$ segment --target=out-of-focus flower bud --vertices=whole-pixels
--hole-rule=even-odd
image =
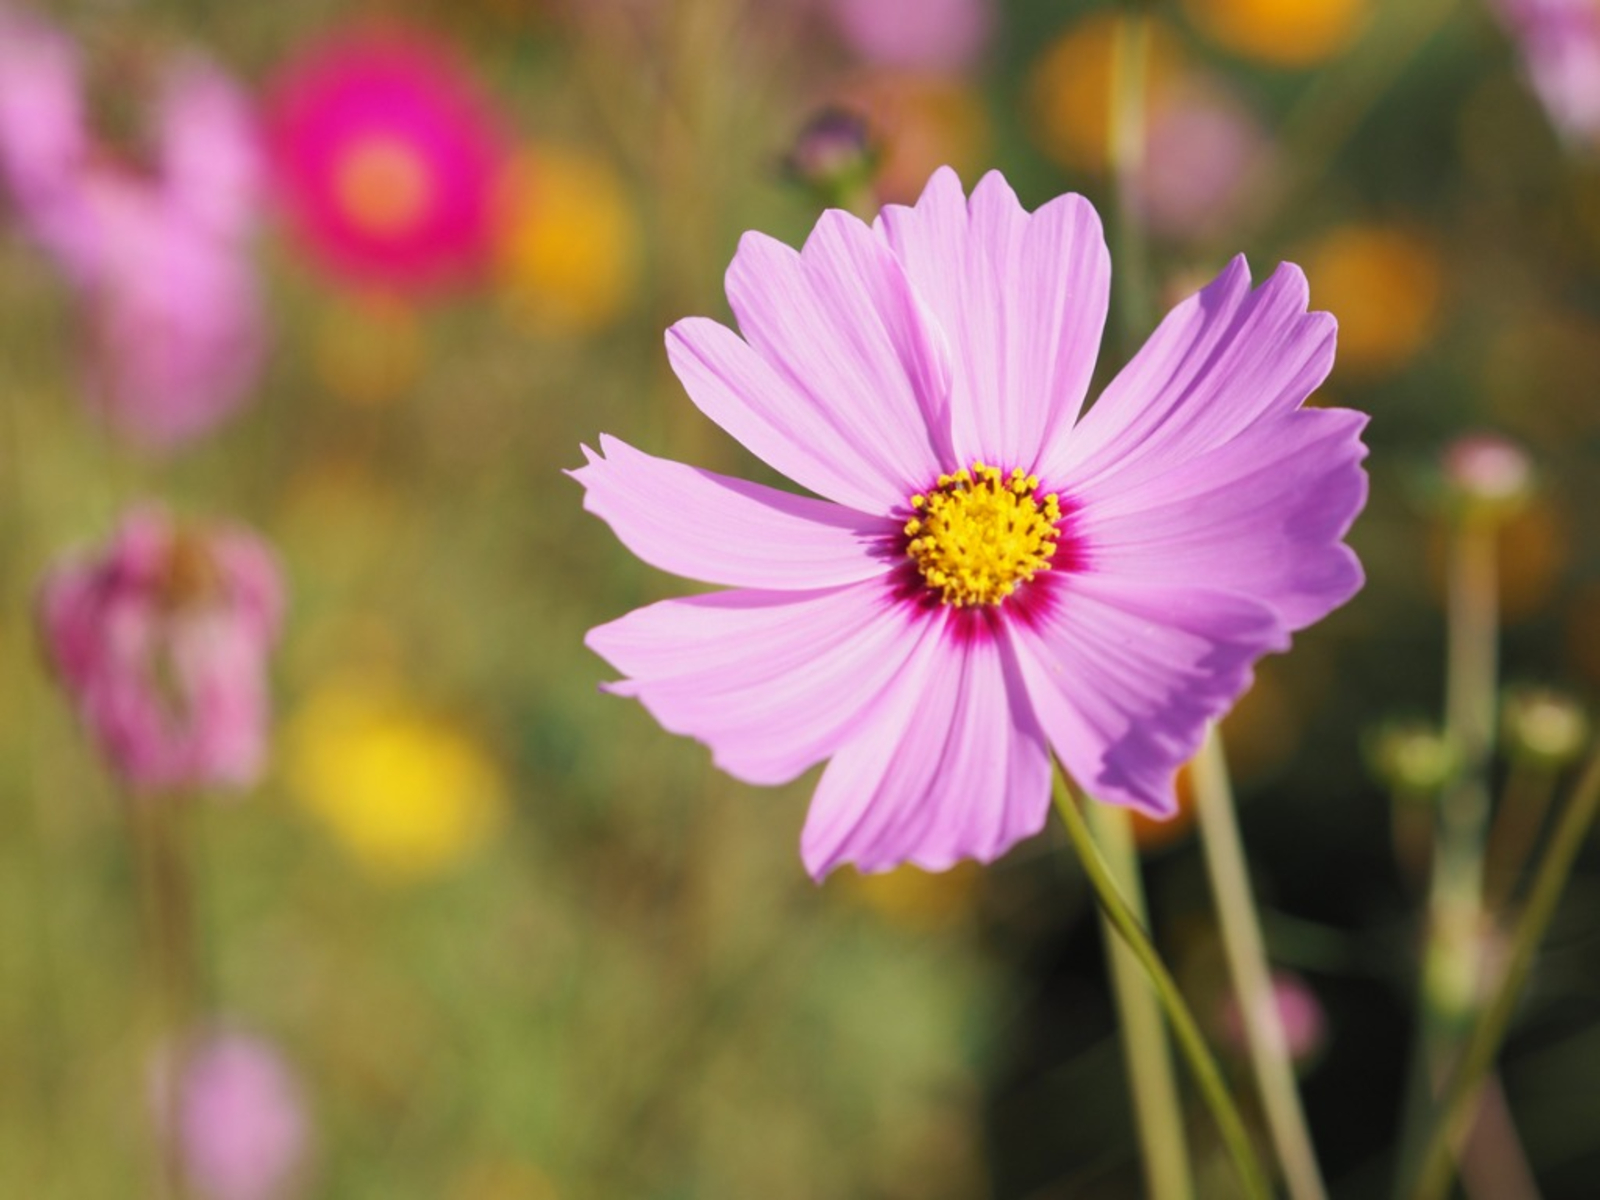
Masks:
[[[267,660],[277,638],[283,601],[279,572],[271,552],[253,535],[238,528],[181,528],[159,510],[144,507],[127,515],[107,548],[97,556],[73,558],[52,569],[42,584],[40,614],[47,653],[81,720],[115,772],[136,792],[159,792],[218,785],[240,787],[253,783],[264,764],[268,718]]]
[[[1566,767],[1581,755],[1590,738],[1591,725],[1583,705],[1573,696],[1550,688],[1531,686],[1508,689],[1502,700],[1501,709],[1503,739],[1508,753],[1531,763],[1553,769]]]
[[[1397,795],[1412,796],[1437,792],[1454,778],[1461,766],[1459,750],[1436,726],[1420,721],[1398,721],[1388,723],[1368,735],[1364,744],[1366,762],[1371,773]]]
[[[1271,994],[1284,1034],[1290,1060],[1297,1066],[1306,1066],[1319,1055],[1327,1040],[1327,1023],[1323,1008],[1309,985],[1297,974],[1284,970],[1274,970],[1271,975]],[[1236,997],[1230,990],[1223,1001],[1217,1020],[1220,1040],[1224,1047],[1242,1058],[1249,1053],[1242,1013]]]
[[[806,188],[824,204],[839,207],[851,207],[857,199],[870,190],[881,164],[882,148],[865,114],[839,106],[828,106],[816,113],[801,130],[783,164],[786,175]]]
[[[166,1138],[174,1137],[187,1181],[205,1200],[274,1200],[289,1195],[306,1154],[309,1135],[302,1100],[290,1070],[273,1047],[260,1038],[234,1032],[210,1034],[187,1046],[181,1056],[175,1097],[166,1092],[171,1075],[171,1053],[156,1064],[152,1091],[157,1123]]]
[[[1452,508],[1474,516],[1500,518],[1511,516],[1523,508],[1534,493],[1537,481],[1531,457],[1522,446],[1497,434],[1479,432],[1462,436],[1448,445],[1440,457],[1440,475],[1446,503]]]
[[[993,0],[824,0],[824,5],[842,39],[863,60],[886,67],[954,73],[969,67],[984,50],[993,24]]]

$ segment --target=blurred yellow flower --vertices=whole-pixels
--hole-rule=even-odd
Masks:
[[[1371,0],[1183,0],[1183,8],[1194,26],[1217,45],[1239,55],[1275,65],[1297,67],[1322,62],[1347,48],[1364,26],[1370,14]]]
[[[463,732],[432,717],[402,695],[361,684],[334,682],[317,691],[292,719],[285,735],[289,781],[303,804],[319,818],[360,864],[378,879],[401,882],[436,874],[464,860],[480,848],[506,817],[506,799],[502,775],[480,746]]]
[[[1443,290],[1442,270],[1436,250],[1420,235],[1405,229],[1375,225],[1349,225],[1335,228],[1294,256],[1309,278],[1313,308],[1328,310],[1339,320],[1337,374],[1373,375],[1392,370],[1410,359],[1434,330]]]
[[[1031,68],[1027,92],[1030,124],[1041,147],[1048,156],[1067,167],[1091,171],[1104,171],[1108,160],[1109,108],[1114,53],[1119,17],[1111,12],[1098,12],[1074,24],[1047,47]],[[1177,37],[1169,26],[1152,21],[1150,33],[1147,106],[1154,107],[1160,94],[1181,74],[1184,55]]]
[[[624,309],[638,275],[641,234],[622,180],[606,159],[579,149],[543,145],[520,152],[509,168],[505,185],[503,226],[496,258],[501,300],[512,317],[537,332],[580,332],[604,327]]]
[[[891,924],[919,931],[931,931],[951,926],[970,913],[982,872],[973,862],[963,862],[944,872],[928,872],[909,865],[878,874],[839,873],[850,893]]]

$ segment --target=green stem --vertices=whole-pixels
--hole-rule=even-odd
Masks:
[[[1117,272],[1118,331],[1124,356],[1130,356],[1151,326],[1147,245],[1136,205],[1145,160],[1146,124],[1145,106],[1151,23],[1142,4],[1133,3],[1118,23],[1113,53],[1108,139],[1110,160],[1115,184],[1117,219],[1115,228]]]
[[[1133,952],[1116,937],[1108,916],[1102,913],[1107,955],[1119,1018],[1119,1031],[1130,1080],[1149,1200],[1190,1200],[1193,1196],[1187,1142],[1168,1040],[1156,994]],[[1088,823],[1135,920],[1145,925],[1145,903],[1128,813],[1120,807],[1093,803],[1087,809]]]
[[[1107,921],[1118,934],[1148,976],[1183,1055],[1208,1106],[1239,1175],[1244,1195],[1252,1200],[1271,1200],[1270,1184],[1220,1072],[1179,989],[1157,953],[1147,933],[1128,906],[1077,807],[1065,775],[1058,771],[1054,791],[1055,805]]]
[[[1461,1036],[1481,1001],[1485,920],[1483,901],[1485,851],[1489,812],[1487,772],[1492,745],[1497,684],[1498,575],[1494,524],[1469,514],[1460,518],[1453,531],[1447,583],[1447,656],[1445,732],[1462,757],[1461,776],[1446,789],[1439,803],[1428,909],[1428,928],[1419,998],[1419,1031],[1400,1144],[1400,1181],[1409,1178],[1418,1160],[1423,1130],[1435,1107],[1434,1099],[1459,1050]]]
[[[1574,861],[1600,809],[1600,750],[1597,746],[1560,820],[1534,876],[1526,908],[1516,926],[1507,966],[1497,988],[1471,1030],[1464,1054],[1444,1094],[1425,1149],[1412,1200],[1443,1200],[1453,1176],[1454,1147],[1458,1146],[1475,1111],[1479,1091],[1497,1053],[1530,972],[1535,952],[1549,926]]]
[[[1254,904],[1231,785],[1219,732],[1212,726],[1191,769],[1197,816],[1223,941],[1253,1072],[1270,1133],[1290,1196],[1296,1200],[1325,1200],[1326,1194],[1303,1111]]]

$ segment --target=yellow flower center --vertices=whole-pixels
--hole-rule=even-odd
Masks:
[[[1060,506],[1056,493],[1039,495],[1039,479],[1016,468],[1007,476],[994,467],[975,461],[971,468],[940,476],[935,488],[909,499],[915,514],[903,529],[909,540],[906,551],[929,588],[938,592],[943,603],[960,607],[998,604],[1039,572],[1049,570],[1059,542]]]
[[[428,167],[415,148],[396,136],[374,135],[362,139],[345,152],[335,169],[334,186],[337,201],[354,223],[376,236],[401,236],[416,227],[432,203],[434,190]]]

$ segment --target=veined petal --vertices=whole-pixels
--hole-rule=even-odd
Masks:
[[[746,233],[728,271],[725,288],[741,332],[751,348],[789,385],[788,404],[798,395],[808,403],[807,423],[823,451],[874,483],[886,507],[899,502],[947,467],[949,367],[942,339],[921,310],[899,263],[874,231],[846,212],[831,210],[823,214],[801,252],[759,233]],[[766,397],[750,397],[752,405],[771,406]]]
[[[1354,552],[1341,540],[1366,501],[1367,477],[1360,464],[1367,450],[1358,437],[1368,418],[1362,413],[1339,409],[1306,409],[1257,424],[1221,447],[1197,454],[1165,470],[1150,470],[1152,459],[1122,475],[1103,475],[1074,496],[1079,503],[1075,528],[1096,571],[1118,580],[1236,592],[1272,606],[1291,631],[1306,627],[1349,599],[1362,586],[1363,573]]]
[[[708,318],[693,317],[679,321],[667,330],[666,343],[670,363],[691,399],[703,413],[768,465],[813,492],[859,511],[885,513],[904,503],[908,494],[892,481],[879,477],[835,429],[828,414],[818,410],[810,398],[728,328]]]
[[[943,870],[964,857],[988,862],[1042,827],[1048,808],[1051,760],[1010,649],[999,639],[953,640],[941,621],[923,622],[923,634],[908,662],[828,766],[815,794],[802,837],[802,855],[808,871],[817,879],[847,861],[870,873],[910,862],[931,870]]]
[[[881,215],[878,226],[951,345],[954,373],[952,409],[956,459],[964,463],[976,459],[1032,470],[1043,447],[1060,440],[1077,419],[1095,365],[1108,306],[1110,263],[1098,215],[1082,196],[1063,194],[1029,215],[1002,176],[992,171],[979,182],[969,202],[954,171],[943,167],[935,173],[915,207],[888,206]]]
[[[586,487],[585,509],[604,519],[627,547],[650,565],[693,579],[720,585],[796,591],[829,588],[883,575],[893,565],[883,558],[896,530],[893,522],[883,517],[871,517],[833,503],[795,495],[648,455],[611,436],[601,435],[602,456],[584,448],[589,464],[569,473]]]
[[[739,590],[658,602],[590,631],[585,643],[627,677],[609,688],[616,693],[636,697],[667,730],[706,742],[718,767],[751,784],[784,783],[833,752],[854,733],[888,683],[902,670],[916,642],[915,630],[904,609],[878,581],[821,592],[797,593]]]
[[[1074,489],[1091,484],[1107,473],[1125,474],[1137,465],[1172,465],[1225,443],[1259,420],[1293,410],[1324,380],[1333,363],[1336,323],[1328,313],[1307,312],[1308,290],[1304,276],[1294,264],[1283,263],[1265,284],[1251,292],[1248,265],[1238,256],[1210,286],[1176,306],[1068,436],[1053,445],[1038,472],[1053,481],[1071,480]]]
[[[1252,682],[1252,663],[1264,653],[1287,649],[1288,635],[1273,610],[1242,596],[1194,588],[1140,586],[1084,575],[1062,588],[1061,602],[1034,625],[1015,621],[1008,626],[1028,695],[1053,749],[1075,780],[1095,798],[1164,816],[1174,810],[1173,782],[1177,769],[1197,751],[1207,722],[1222,715]]]

